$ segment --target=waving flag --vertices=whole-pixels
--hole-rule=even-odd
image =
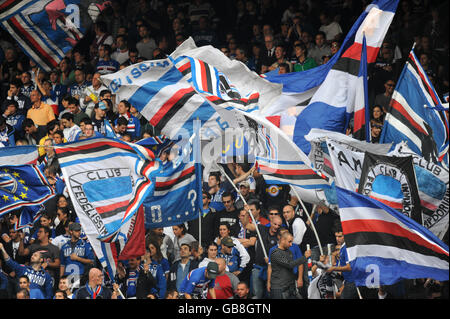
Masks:
[[[28,146],[0,147],[0,166],[7,165],[19,165],[36,164],[39,157],[38,150],[36,146],[32,145]]]
[[[124,233],[122,227],[136,212],[144,200],[152,191],[154,184],[151,180],[152,174],[159,168],[157,162],[153,161],[154,155],[146,149],[114,139],[102,138],[95,138],[69,144],[56,148],[56,152],[66,184],[76,212],[85,229],[86,234],[93,236],[107,242],[116,240],[118,236]]]
[[[179,144],[179,153],[176,158],[161,165],[161,170],[157,173],[155,181],[155,189],[153,195],[146,198],[144,203],[145,219],[145,225],[147,229],[177,225],[197,218],[202,208],[202,175],[199,149],[200,145],[200,123],[195,124],[196,132],[192,143],[188,142],[183,145]]]
[[[154,153],[156,157],[158,157],[164,152],[171,149],[170,148],[175,144],[175,141],[169,139],[165,136],[164,135],[160,135],[160,136],[151,137],[143,139],[139,141],[135,142],[135,144],[143,146],[149,149]]]
[[[400,76],[392,97],[391,104],[386,115],[381,137],[379,142],[390,142],[399,143],[402,141],[406,141],[411,150],[425,158],[427,161],[436,163],[443,162],[448,167],[449,133],[449,128],[447,119],[442,111],[439,110],[442,106],[439,98],[416,57],[413,51],[411,51],[406,64]]]
[[[339,204],[339,211],[349,259],[352,270],[352,278],[357,286],[368,286],[372,284],[391,285],[403,279],[430,278],[441,281],[447,281],[449,277],[449,254],[448,247],[434,235],[418,223],[382,203],[363,195],[337,187],[337,193]]]
[[[0,216],[6,213],[17,209],[24,206],[32,206],[41,204],[45,202],[49,199],[55,196],[55,190],[51,187],[46,178],[36,165],[21,165],[17,166],[0,166]]]
[[[15,231],[16,230],[21,230],[28,227],[32,227],[40,218],[45,210],[45,207],[42,205],[36,205],[34,206],[25,206],[20,209],[20,213],[18,217],[17,222],[14,226]]]
[[[30,0],[20,1],[4,0],[0,2],[0,25],[11,34],[22,48],[25,53],[42,68],[48,72],[57,67],[59,63],[64,57],[67,52],[72,49],[83,36],[109,1],[65,0]]]
[[[364,34],[363,39],[363,43],[361,52],[361,56],[360,67],[358,77],[358,88],[356,89],[356,93],[354,113],[354,120],[353,135],[356,139],[363,140],[367,142],[371,142],[370,121],[370,108],[368,98],[367,63],[367,58],[366,39]]]
[[[364,33],[367,41],[367,61],[369,65],[375,62],[379,49],[392,21],[398,4],[398,0],[376,0],[365,9],[346,36],[340,49],[330,60],[327,64],[302,72],[265,78],[270,81],[283,84],[283,93],[280,99],[271,106],[262,111],[265,116],[280,115],[291,107],[304,108],[301,113],[297,116],[293,133],[293,140],[305,154],[309,154],[311,146],[304,137],[313,127],[338,132],[344,132],[350,118],[354,111],[355,94],[357,86],[363,38]]]

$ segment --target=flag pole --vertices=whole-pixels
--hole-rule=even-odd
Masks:
[[[314,233],[319,246],[321,256],[322,254],[323,256],[323,251],[321,243],[318,235],[313,222],[306,208],[297,191],[295,188],[295,186],[291,185],[291,187],[293,190],[298,199],[307,215],[309,222],[310,220],[310,225]]]
[[[240,191],[233,182],[229,176],[228,176],[220,165],[221,164],[217,164],[218,167],[222,174],[226,177],[238,194],[240,194],[243,201],[245,205],[244,207],[248,205],[245,199],[242,195]],[[256,231],[261,244],[262,248],[265,258],[268,258],[263,241],[258,228],[257,225],[256,221],[251,211],[248,211],[250,216],[252,220],[255,225]]]
[[[199,192],[197,199],[198,201],[199,215],[199,246],[202,246],[202,215],[203,202],[201,198],[203,197],[202,188],[203,178],[201,162],[201,147],[200,142],[201,144],[200,136],[201,122],[198,117],[194,122],[194,127],[195,135],[193,143],[194,153],[195,168],[196,172],[196,177],[199,181],[198,186],[199,184],[199,189],[196,190]]]

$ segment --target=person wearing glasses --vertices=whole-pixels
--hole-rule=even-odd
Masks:
[[[395,81],[391,79],[387,79],[389,80],[386,80],[384,86],[385,90],[384,92],[377,95],[376,96],[374,102],[375,105],[380,105],[385,113],[387,112],[395,87]]]

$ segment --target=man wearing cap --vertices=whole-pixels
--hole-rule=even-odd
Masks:
[[[197,299],[206,299],[206,293],[210,293],[211,299],[216,299],[215,286],[215,279],[219,273],[219,268],[217,262],[210,262],[207,266],[195,269],[188,273],[181,285],[179,293],[184,295],[185,299],[193,299],[193,297]]]
[[[94,107],[94,116],[92,120],[94,126],[94,130],[104,135],[105,136],[106,135],[105,118],[107,121],[106,117],[106,113],[108,109],[107,106],[104,101],[99,101],[101,102],[96,103]]]
[[[239,189],[240,193],[237,198],[235,202],[235,206],[238,211],[242,210],[243,209],[245,204],[244,201],[248,203],[249,201],[253,199],[257,199],[256,194],[255,196],[254,192],[250,192],[251,187],[249,182],[247,181],[242,181],[239,185]]]
[[[227,265],[230,272],[237,276],[239,276],[245,268],[250,260],[250,257],[248,253],[245,249],[237,250],[231,237],[224,237],[221,241],[221,246],[219,251],[218,256],[226,261],[226,265]]]
[[[69,233],[72,238],[62,246],[60,252],[60,278],[64,275],[69,276],[74,280],[72,287],[76,288],[80,287],[80,281],[86,273],[87,267],[94,265],[94,254],[91,245],[86,241],[80,238],[81,232],[81,224],[74,222],[69,225]],[[81,283],[82,286],[85,283]]]

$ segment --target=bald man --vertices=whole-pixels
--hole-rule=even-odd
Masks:
[[[97,268],[92,268],[89,272],[89,279],[87,284],[79,289],[76,293],[73,299],[117,299],[118,293],[119,295],[118,288],[119,288],[117,284],[112,285],[114,289],[113,293],[108,287],[103,286],[103,278],[104,276],[101,270]]]
[[[34,123],[38,126],[45,126],[51,121],[55,119],[55,115],[51,106],[42,102],[41,99],[42,94],[37,90],[33,90],[30,95],[30,99],[33,106],[27,111],[27,118],[32,119]]]

